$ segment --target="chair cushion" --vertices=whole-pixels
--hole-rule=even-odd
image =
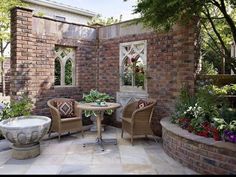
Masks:
[[[74,117],[74,102],[75,101],[71,100],[66,101],[58,100],[56,101],[55,102],[56,106],[59,111],[59,112],[61,116],[61,118],[69,118]]]
[[[151,102],[148,102],[144,100],[140,99],[138,102],[137,109],[140,109],[147,106],[151,104]]]

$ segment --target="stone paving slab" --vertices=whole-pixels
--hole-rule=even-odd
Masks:
[[[41,154],[35,158],[24,160],[16,160],[11,157],[11,144],[4,140],[0,140],[0,174],[198,174],[190,169],[183,166],[167,155],[163,150],[161,141],[157,142],[151,137],[146,138],[144,137],[139,137],[134,139],[134,146],[131,145],[129,135],[125,133],[124,135],[124,139],[121,139],[121,130],[113,127],[107,126],[104,132],[102,132],[104,138],[117,138],[118,145],[104,145],[105,150],[101,151],[100,147],[96,145],[90,145],[83,147],[83,142],[88,142],[95,141],[96,137],[96,132],[85,131],[85,135],[83,139],[80,133],[65,134],[61,137],[61,141],[58,141],[57,134],[53,134],[49,139],[46,135],[41,142],[40,145]]]

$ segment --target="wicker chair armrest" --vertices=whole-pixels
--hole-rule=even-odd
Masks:
[[[82,118],[82,109],[79,108],[78,105],[79,104],[76,100],[74,103],[74,113],[76,117],[78,117]]]
[[[149,121],[150,124],[154,108],[155,103],[153,103],[149,105],[142,108],[139,108],[134,111],[132,115],[132,118],[135,122],[135,120],[144,121]]]
[[[137,102],[133,102],[128,104],[124,107],[123,112],[122,118],[123,117],[127,117],[131,118],[131,117],[133,113],[136,109],[138,104]]]
[[[58,122],[58,123],[61,122],[61,116],[58,109],[49,103],[49,100],[47,103],[50,109],[50,110],[52,117],[53,121]]]

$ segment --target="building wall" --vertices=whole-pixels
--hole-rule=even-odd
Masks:
[[[87,25],[87,22],[91,20],[92,18],[92,17],[81,15],[70,12],[65,11],[57,9],[50,8],[45,6],[33,4],[31,3],[26,3],[29,4],[29,7],[34,10],[33,13],[33,14],[37,15],[42,13],[44,17],[46,17],[50,18],[55,19],[55,16],[58,16],[65,17],[67,22],[82,24]]]
[[[197,43],[198,33],[196,22],[185,27],[175,26],[172,32],[164,33],[157,33],[148,29],[144,29],[142,25],[132,25],[127,22],[100,28],[97,30],[90,27],[60,22],[32,16],[32,11],[21,8],[12,9],[12,50],[11,65],[12,69],[11,78],[11,98],[16,99],[19,94],[26,92],[32,98],[35,103],[34,114],[50,115],[46,103],[48,99],[56,97],[69,97],[81,100],[83,93],[88,92],[93,88],[97,88],[99,91],[108,93],[115,97],[119,89],[119,43],[141,40],[147,40],[147,70],[149,78],[147,84],[149,97],[157,99],[152,125],[155,134],[161,136],[161,130],[160,119],[165,116],[170,115],[174,108],[174,104],[177,97],[183,84],[188,85],[190,90],[194,91],[195,72],[197,68],[198,47]],[[55,55],[53,51],[55,45],[70,46],[76,48],[76,87],[54,87],[54,65]]]

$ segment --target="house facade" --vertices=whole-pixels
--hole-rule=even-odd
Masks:
[[[96,14],[97,13],[88,10],[82,9],[75,7],[67,5],[60,3],[55,2],[50,0],[23,0],[23,2],[27,3],[32,10],[34,15],[39,16],[47,17],[53,19],[61,21],[64,21],[72,23],[82,24],[87,25],[87,22],[91,20]]]

